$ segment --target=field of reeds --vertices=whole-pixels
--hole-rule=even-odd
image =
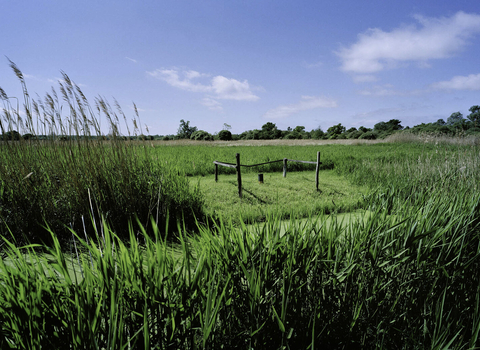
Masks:
[[[128,239],[128,222],[139,220],[147,228],[152,216],[158,225],[165,226],[167,215],[175,221],[182,218],[187,226],[194,227],[196,218],[201,216],[202,200],[197,189],[190,187],[187,180],[168,166],[163,166],[148,155],[145,147],[120,134],[121,122],[130,136],[139,133],[137,120],[133,118],[133,125],[129,125],[127,118],[116,101],[113,108],[103,97],[97,97],[92,106],[79,87],[64,73],[57,92],[55,88],[42,99],[31,98],[21,71],[12,63],[10,63],[24,90],[24,101],[22,109],[12,105],[6,93],[1,89],[0,94],[4,106],[0,122],[3,136],[18,130],[30,137],[1,141],[0,164],[0,232],[7,235],[10,231],[19,240],[30,242],[46,242],[51,239],[47,226],[54,230],[63,244],[71,240],[71,230],[84,233],[87,237],[93,234],[102,220],[106,221],[117,234]],[[108,125],[110,140],[106,142],[99,125],[103,122]]]
[[[251,349],[472,349],[480,347],[480,195],[478,190],[480,146],[478,140],[424,139],[398,139],[383,143],[251,146],[171,145],[126,141],[117,134],[123,115],[120,108],[112,109],[104,99],[97,99],[91,108],[78,87],[65,76],[60,85],[60,99],[53,92],[41,101],[32,101],[27,92],[23,114],[13,107],[3,93],[2,127],[19,130],[30,128],[32,134],[52,135],[46,140],[3,141],[0,145],[0,216],[1,220],[0,263],[0,348],[20,349]],[[213,177],[213,160],[233,161],[236,152],[241,154],[242,163],[250,164],[279,159],[313,160],[319,150],[324,168],[348,184],[368,188],[359,204],[366,215],[317,211],[303,220],[293,217],[283,222],[280,215],[266,215],[261,224],[248,225],[231,214],[205,217],[206,205],[197,177]],[[113,139],[106,143],[94,126],[100,115],[111,122]],[[281,163],[245,170],[281,175]],[[290,172],[313,172],[309,165],[292,164]],[[219,176],[233,176],[226,167]],[[15,70],[23,85],[22,72]],[[57,135],[70,135],[64,140]]]

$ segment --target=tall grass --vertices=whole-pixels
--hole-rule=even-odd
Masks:
[[[99,222],[102,215],[119,235],[128,235],[128,222],[136,217],[147,227],[152,215],[158,224],[164,226],[167,213],[173,218],[184,218],[189,225],[194,225],[194,216],[201,217],[202,203],[198,190],[191,189],[186,179],[170,169],[157,163],[147,155],[146,145],[130,140],[122,135],[120,123],[124,121],[129,136],[138,132],[138,113],[133,120],[133,126],[129,126],[127,118],[116,101],[113,108],[103,97],[96,97],[93,108],[81,90],[66,74],[62,73],[63,80],[59,82],[59,94],[54,88],[41,99],[31,99],[22,73],[14,63],[9,62],[23,89],[24,99],[22,111],[11,104],[7,94],[1,89],[1,96],[4,107],[0,123],[4,137],[16,131],[29,135],[28,139],[21,138],[16,141],[0,141],[0,207],[1,227],[4,234],[11,230],[15,236],[23,235],[30,241],[41,241],[51,239],[44,227],[47,223],[65,242],[71,238],[68,228],[92,233],[94,229],[91,225],[84,227],[84,223]],[[103,120],[109,130],[108,142],[100,126]]]
[[[140,237],[131,229],[129,242],[124,242],[105,224],[103,231],[106,238],[86,241],[76,234],[76,244],[84,247],[83,252],[71,258],[62,251],[55,234],[51,233],[54,244],[47,255],[38,253],[32,245],[20,248],[7,241],[6,257],[0,263],[0,347],[35,348],[46,347],[80,349],[124,348],[137,349],[259,349],[440,348],[464,349],[479,346],[480,312],[479,219],[480,198],[459,193],[452,203],[430,199],[421,207],[405,206],[404,216],[387,216],[385,212],[378,211],[364,220],[344,223],[321,216],[306,223],[292,220],[285,232],[277,218],[272,218],[263,226],[236,228],[223,221],[211,228],[201,227],[199,234],[189,238],[181,232],[178,246],[174,247],[161,237],[157,228],[152,238],[144,232]]]
[[[414,206],[421,205],[433,195],[440,201],[452,202],[453,198],[457,198],[458,193],[463,193],[467,196],[475,195],[479,191],[480,175],[480,147],[475,144],[466,145],[456,144],[435,143],[427,146],[420,144],[412,144],[422,152],[388,157],[383,155],[355,160],[356,161],[338,163],[337,170],[355,183],[369,186],[372,190],[367,199],[367,203],[375,206],[379,205],[390,212],[396,208],[403,210],[405,201]]]
[[[177,174],[212,174],[214,158],[240,152],[248,164],[280,158],[304,159],[317,151],[317,147],[275,149],[267,147],[246,151],[207,148],[151,148],[121,139],[119,121],[126,118],[116,102],[114,111],[103,98],[97,98],[93,109],[79,89],[65,74],[60,86],[60,99],[54,91],[41,100],[31,100],[20,70],[10,63],[24,90],[23,115],[0,89],[4,106],[2,126],[6,130],[33,134],[30,140],[2,141],[0,160],[0,216],[3,220],[0,267],[0,348],[36,349],[45,347],[73,349],[278,349],[435,348],[472,349],[480,346],[480,211],[478,145],[423,142],[347,146],[323,146],[320,150],[326,166],[332,167],[352,181],[373,188],[365,202],[373,213],[362,220],[343,221],[322,214],[307,221],[291,221],[287,226],[273,215],[262,225],[250,226],[219,220],[196,226],[197,235],[186,234],[195,214],[201,215],[200,192],[191,190],[185,177]],[[184,216],[177,229],[176,244],[170,243],[167,234],[168,212],[173,220]],[[108,119],[111,141],[101,141],[100,116]],[[71,254],[61,244],[72,237]],[[182,156],[189,159],[188,165],[178,163]],[[24,242],[49,241],[48,245]]]

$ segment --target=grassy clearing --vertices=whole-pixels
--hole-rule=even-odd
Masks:
[[[242,176],[243,197],[239,199],[236,175],[220,175],[217,184],[212,176],[192,178],[190,183],[198,185],[205,200],[205,212],[215,217],[222,217],[225,221],[230,219],[237,223],[241,221],[248,223],[265,221],[268,215],[273,215],[281,219],[296,218],[315,216],[320,213],[347,212],[352,211],[362,206],[363,195],[367,194],[367,187],[352,185],[343,177],[330,170],[324,170],[319,173],[319,192],[315,188],[315,172],[308,171],[288,173],[286,178],[283,178],[282,173],[264,173],[264,184],[259,184],[257,174],[249,173]]]

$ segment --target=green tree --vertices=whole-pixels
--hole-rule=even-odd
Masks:
[[[190,139],[195,140],[202,140],[209,141],[213,140],[213,136],[209,133],[203,130],[198,130],[194,132],[193,132],[190,138]]]
[[[452,126],[463,121],[464,119],[462,113],[458,112],[453,112],[447,119],[446,125]]]
[[[181,118],[179,129],[178,127],[177,137],[181,139],[190,139],[191,135],[196,131],[197,131],[197,127],[190,126],[190,121],[186,121],[186,122],[182,119]]]
[[[327,131],[328,137],[333,139],[338,137],[338,136],[346,131],[346,128],[340,123],[338,124],[333,126],[327,129]]]
[[[270,122],[268,122],[262,126],[262,129],[259,137],[262,139],[276,139],[281,137],[281,132],[274,123]]]
[[[364,133],[369,132],[367,131],[372,131],[372,129],[364,127],[365,126],[360,126],[359,129],[361,131]]]
[[[479,126],[480,124],[480,106],[476,105],[472,106],[469,110],[471,112],[467,117],[469,120],[473,122],[475,127]]]
[[[19,132],[15,130],[10,130],[12,131],[8,131],[3,134],[2,137],[3,140],[20,140],[21,136]]]
[[[390,121],[386,122],[380,122],[374,125],[374,129],[372,130],[379,132],[392,132],[394,131],[403,129],[403,126],[400,125],[401,121],[397,119],[391,119]]]
[[[223,129],[225,130],[221,130],[217,135],[219,140],[228,141],[232,140],[232,134],[229,130]]]
[[[323,138],[325,134],[323,130],[322,130],[320,126],[319,127],[311,131],[311,138],[316,139],[321,139]]]

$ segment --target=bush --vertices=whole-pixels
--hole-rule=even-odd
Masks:
[[[347,136],[348,139],[357,139],[363,134],[365,133],[360,130],[355,130],[355,131],[348,133]]]
[[[377,134],[373,131],[368,131],[359,136],[359,139],[363,139],[372,140],[377,139]]]
[[[209,141],[213,140],[213,136],[209,133],[205,131],[201,130],[200,130],[193,132],[189,139],[196,140],[200,140]]]
[[[228,141],[232,140],[232,133],[228,130],[221,130],[218,134],[217,136],[219,140]]]

